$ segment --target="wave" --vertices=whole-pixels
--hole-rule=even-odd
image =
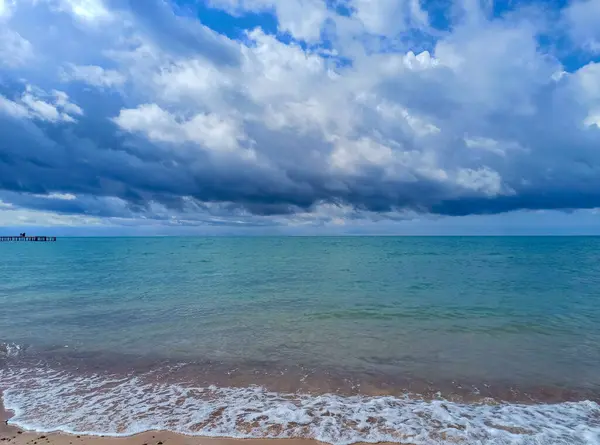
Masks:
[[[600,445],[600,405],[590,401],[549,404],[518,404],[500,403],[490,400],[478,403],[458,403],[445,400],[425,400],[409,394],[403,397],[290,394],[271,392],[259,387],[199,387],[183,383],[165,383],[151,373],[140,376],[119,376],[104,374],[82,375],[46,368],[23,368],[19,369],[0,369],[0,387],[4,388],[4,406],[15,414],[9,422],[24,429],[42,432],[61,431],[75,434],[126,436],[150,430],[166,430],[189,435],[242,438],[310,438],[336,445],[346,445],[357,442],[391,442],[421,445],[461,444],[520,445]]]

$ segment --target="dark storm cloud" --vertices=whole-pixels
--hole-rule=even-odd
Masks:
[[[272,171],[231,162],[224,166],[212,162],[209,157],[195,151],[193,158],[184,152],[162,150],[141,139],[133,140],[124,135],[118,135],[110,121],[87,122],[85,117],[76,127],[65,123],[59,126],[3,117],[0,122],[0,189],[31,194],[67,193],[103,197],[117,197],[129,203],[129,207],[115,209],[94,205],[93,201],[76,199],[68,201],[38,198],[18,199],[18,205],[32,209],[110,217],[125,217],[144,212],[149,201],[157,201],[174,210],[183,210],[181,197],[190,196],[202,202],[231,202],[233,208],[242,207],[257,215],[292,214],[324,202],[350,205],[373,212],[385,212],[395,209],[405,209],[451,215],[500,213],[520,209],[561,209],[592,208],[600,206],[600,176],[595,168],[598,164],[594,158],[582,159],[555,172],[551,177],[555,182],[535,190],[517,189],[509,196],[477,197],[460,196],[454,200],[452,186],[423,177],[415,177],[410,181],[382,179],[382,168],[364,168],[360,177],[344,176],[333,177],[317,164],[312,171],[286,166],[287,171]],[[577,164],[584,170],[575,177]],[[531,172],[528,178],[535,178],[537,172]],[[541,175],[536,181],[548,180]]]

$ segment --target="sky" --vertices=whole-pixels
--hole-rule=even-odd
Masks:
[[[0,232],[72,235],[382,234],[387,235],[600,234],[600,0],[0,0]]]

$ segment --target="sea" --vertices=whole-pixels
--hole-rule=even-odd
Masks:
[[[57,242],[8,242],[0,244],[0,389],[5,409],[13,413],[8,422],[28,430],[125,437],[147,430],[167,430],[194,436],[249,438],[310,438],[335,445],[346,445],[358,442],[388,442],[418,445],[462,444],[583,445],[600,444],[600,237],[134,237],[130,238],[59,238]]]

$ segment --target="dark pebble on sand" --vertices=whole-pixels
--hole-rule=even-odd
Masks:
[[[163,443],[164,442],[160,441],[156,444],[159,445],[163,445]]]

